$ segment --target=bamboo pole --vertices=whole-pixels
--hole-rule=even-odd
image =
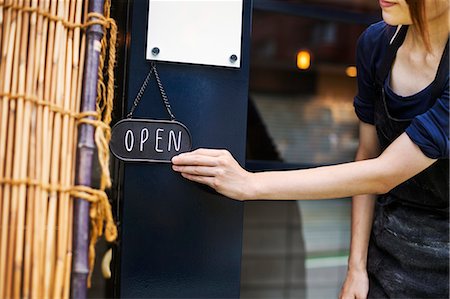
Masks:
[[[42,298],[40,277],[42,276],[42,246],[43,248],[44,228],[43,219],[45,219],[46,210],[43,210],[44,205],[42,201],[47,199],[43,199],[43,191],[38,185],[35,191],[34,224],[33,236],[33,254],[31,280],[31,298]],[[45,57],[46,49],[46,45],[48,22],[47,18],[44,19],[42,15],[38,15],[37,22],[36,48],[35,73],[37,83],[35,92],[39,99],[44,99],[44,94]],[[42,149],[44,141],[43,136],[43,106],[38,105],[36,115],[36,139],[40,141],[36,146],[36,168],[37,176],[41,181],[43,153]],[[49,11],[50,1],[42,0],[39,3],[39,8],[43,11]]]
[[[50,289],[50,277],[52,269],[53,260],[51,258],[52,243],[53,239],[52,237],[54,225],[48,215],[54,214],[54,207],[48,204],[50,193],[44,190],[43,195],[42,207],[44,223],[43,230],[43,250],[40,257],[42,265],[41,280],[42,285],[41,294],[42,298],[48,298]],[[55,65],[53,59],[57,46],[55,48],[55,29],[56,25],[53,21],[49,21],[46,58],[45,65],[45,73],[44,98],[53,103],[55,102],[56,79]],[[41,178],[44,183],[50,183],[50,164],[52,152],[51,143],[53,139],[53,131],[54,113],[50,111],[48,107],[44,105],[43,118],[43,162],[43,166]],[[57,1],[51,1],[50,12],[52,15],[56,15],[57,5]]]
[[[34,198],[35,192],[35,186],[28,186],[27,192],[26,199],[25,230],[24,257],[22,284],[21,298],[27,299],[30,298],[31,280],[31,275],[33,252],[32,252],[34,224],[34,216],[35,202]],[[30,175],[33,179],[37,179],[34,172],[34,166],[33,164],[36,158],[34,147],[35,149],[36,139],[33,131],[30,138],[30,142],[28,162],[28,167]],[[31,118],[33,124],[33,115]]]
[[[18,132],[15,137],[15,161],[13,177],[22,180],[26,179],[27,163],[27,154],[29,138],[29,129],[31,109],[29,101],[24,102],[24,98],[20,97],[18,99],[16,125],[16,132]],[[26,184],[20,184],[17,189],[17,198],[14,194],[14,187],[13,190],[13,200],[18,200],[17,209],[16,240],[13,271],[14,275],[13,282],[13,298],[20,299],[20,295],[23,271],[24,229],[26,205]],[[29,46],[28,42],[30,17],[28,13],[23,13],[22,18],[22,31],[20,44],[19,65],[18,94],[23,94],[26,92],[25,85],[26,81],[27,57]],[[23,3],[24,6],[29,6],[31,1],[25,0]]]
[[[6,280],[6,298],[9,298],[13,296],[14,276],[15,250],[16,241],[19,203],[19,186],[13,184],[11,192],[11,203],[9,228],[10,230],[9,234],[7,255],[11,258],[7,259]],[[12,78],[12,87],[11,89],[12,93],[17,93],[19,88],[19,71],[20,53],[18,50],[20,48],[22,33],[22,13],[18,11],[16,18],[17,28],[16,33],[13,63]],[[23,121],[19,116],[24,102],[20,103],[20,99],[17,99],[11,103],[10,109],[15,115],[15,122],[13,125],[15,128],[15,135],[12,140],[14,149],[17,148],[17,144],[21,142],[17,137],[20,133],[17,123]],[[12,178],[18,180],[19,178],[18,169],[16,166],[18,163],[18,154],[13,150],[12,160],[13,158],[12,171]],[[24,1],[20,0],[15,0],[14,4],[22,5]]]
[[[3,86],[0,87],[4,93],[9,93],[11,89],[15,39],[16,33],[16,13],[12,14],[9,9],[5,16],[4,30],[3,40],[2,62],[0,70],[0,74],[3,79]],[[0,184],[0,196],[3,195],[1,224],[0,245],[0,273],[5,274],[0,276],[0,297],[3,298],[6,296],[7,272],[7,259],[6,261],[9,231],[10,191],[10,186],[8,185],[3,188]],[[0,124],[0,174],[6,177],[10,177],[8,161],[12,160],[11,135],[14,133],[9,118],[10,105],[13,105],[6,96],[2,96],[2,106]],[[11,4],[10,0],[5,4]]]
[[[3,64],[3,54],[1,50],[3,45],[3,32],[4,28],[3,23],[4,15],[3,11],[4,9],[3,7],[5,3],[5,0],[0,0],[0,78],[3,78],[3,72],[2,74]],[[2,193],[3,187],[2,189],[2,184],[0,184],[0,210],[3,205],[3,198]],[[4,159],[3,149],[0,146],[0,160]],[[0,162],[2,164],[0,167],[0,177],[4,176],[3,175],[3,170],[2,172],[4,162]],[[2,114],[2,104],[3,100],[0,96],[0,117]],[[0,86],[0,92],[3,92],[3,87],[1,83]],[[2,216],[0,211],[0,225],[1,225],[2,220]],[[1,124],[2,126],[2,122],[0,119],[0,132],[2,131]],[[1,267],[1,262],[0,265],[0,271],[2,270]]]
[[[86,298],[86,290],[87,276],[89,272],[88,260],[89,234],[89,203],[82,199],[74,199],[74,209],[73,240],[74,244],[73,253],[72,286],[71,297],[76,299],[81,298]],[[84,75],[84,82],[81,111],[95,111],[96,107],[97,87],[99,54],[100,50],[99,46],[103,35],[103,28],[99,25],[92,25],[87,30],[86,56]],[[90,186],[91,184],[91,173],[92,161],[95,148],[94,139],[94,129],[91,125],[81,124],[79,133],[78,148],[76,184]],[[89,7],[89,12],[103,13],[104,0],[91,0]]]
[[[35,261],[32,273],[32,297],[37,298],[42,298],[43,294],[42,290],[43,286],[44,258],[44,246],[45,242],[47,205],[47,191],[38,188],[37,192],[35,216],[35,225],[36,227],[33,247],[35,251]],[[47,18],[38,18],[38,28],[42,28],[42,31],[38,31],[38,37],[39,61],[37,61],[39,70],[38,76],[37,91],[38,97],[47,100],[49,94],[48,89],[44,83],[47,78],[47,69],[46,64],[48,53],[47,51],[52,51],[52,48],[48,45],[47,40],[49,29],[49,22]],[[38,124],[37,133],[40,143],[37,148],[37,153],[39,160],[36,166],[36,170],[42,182],[47,182],[46,177],[46,158],[48,154],[47,150],[48,136],[48,107],[38,106],[37,118]],[[50,1],[40,0],[39,8],[45,11],[50,11]]]
[[[73,87],[71,94],[75,100],[72,107],[73,111],[78,111],[80,104],[83,70],[84,64],[79,62],[84,62],[85,44],[85,36],[83,35],[80,43],[80,32],[75,29],[74,50],[74,62],[72,67],[73,77],[76,83]],[[67,262],[63,292],[65,298],[69,297],[71,282],[71,276],[73,257],[73,229],[71,229],[68,241]],[[73,119],[70,124],[71,128],[71,131],[75,133],[71,146],[72,150],[71,165],[71,176],[70,181],[74,183],[74,176],[76,164],[75,162],[77,144],[75,142],[77,134],[76,125]],[[83,0],[77,0],[76,21],[80,22],[82,15]],[[73,202],[71,199],[70,204],[70,220],[69,224],[73,227]]]
[[[53,297],[61,297],[63,288],[65,262],[67,239],[67,220],[69,194],[65,192],[59,194],[58,205],[58,216],[57,220],[58,224],[57,239],[56,258],[55,281],[53,289]],[[65,68],[61,68],[64,73],[62,78],[64,78],[64,89],[61,93],[61,103],[66,111],[70,109],[72,98],[70,96],[72,82],[71,78],[72,72],[72,63],[73,31],[65,29],[64,36],[66,47],[66,52],[65,59],[61,60],[61,65]],[[70,182],[68,172],[70,166],[70,162],[67,156],[70,156],[69,147],[69,140],[73,138],[73,134],[69,130],[69,116],[65,114],[62,118],[61,136],[62,134],[61,146],[60,183],[64,186],[69,186]],[[74,21],[74,0],[70,3],[66,2],[65,9],[65,18],[72,22]]]
[[[28,186],[27,195],[25,225],[24,263],[24,270],[22,288],[22,298],[30,298],[30,291],[32,260],[32,250],[34,225],[33,216],[33,211],[35,208],[35,186]],[[35,106],[28,102],[25,104],[25,121],[30,123],[25,125],[25,133],[30,131],[30,138],[27,138],[26,133],[24,137],[26,140],[30,140],[28,146],[23,146],[23,158],[29,162],[23,167],[25,176],[34,179],[38,179],[35,169],[34,161],[36,160],[36,110]],[[26,94],[34,94],[36,82],[35,61],[35,55],[28,55],[26,74]],[[37,18],[36,13],[32,13],[29,17],[29,53],[36,53],[36,28]],[[37,8],[37,0],[31,0],[31,8]]]
[[[69,298],[70,292],[70,278],[72,259],[72,229],[69,229],[68,233],[69,233],[67,240],[67,247],[68,249],[66,253],[66,265],[64,275],[64,281],[62,293],[62,297],[65,298]],[[73,203],[70,199],[69,204],[69,211],[70,211],[68,220],[68,224],[72,225],[73,218],[73,214],[71,213],[73,210]]]
[[[3,29],[3,16],[4,18],[3,10],[3,6],[5,2],[5,0],[0,0],[0,29]],[[3,43],[2,45],[3,39],[3,30],[0,30],[0,48],[1,50]],[[0,63],[1,65],[2,58],[0,55]]]
[[[22,287],[21,298],[27,299],[30,298],[31,280],[32,260],[33,256],[32,245],[33,245],[34,219],[35,199],[34,197],[36,188],[32,186],[29,186],[27,192],[26,212],[25,217],[25,233],[24,256],[24,263],[23,270]],[[36,140],[34,132],[30,139],[30,150],[28,159],[28,163],[31,176],[34,180],[36,177],[34,171],[34,166],[33,164],[36,159],[35,152],[34,147],[35,149]],[[33,123],[33,116],[31,119]]]
[[[43,298],[42,287],[43,282],[42,278],[44,258],[44,251],[46,215],[46,210],[47,192],[37,187],[36,194],[34,217],[35,225],[33,248],[34,256],[32,274],[32,292],[31,294],[33,298]],[[39,98],[45,99],[45,83],[47,48],[47,40],[49,25],[48,19],[44,18],[40,15],[38,19],[37,49],[38,53],[36,61],[37,67],[37,84],[36,93]],[[36,171],[40,180],[45,182],[44,157],[46,156],[47,130],[45,123],[48,122],[44,115],[44,110],[46,110],[48,115],[48,108],[40,106],[37,109],[37,131],[36,133],[37,139],[41,142],[37,145],[36,154],[38,158],[36,162]],[[41,0],[39,4],[39,8],[44,11],[50,11],[50,1]]]
[[[7,66],[11,60],[10,58],[12,54],[12,48],[7,46],[14,43],[9,38],[10,36],[15,37],[15,25],[13,28],[9,28],[12,23],[10,19],[10,10],[8,10],[5,15],[6,22],[2,26],[2,32],[5,32],[1,37],[2,50],[0,54],[1,55],[0,62],[0,78],[4,79],[0,83],[0,91],[4,92],[8,92],[10,88],[10,76],[5,76],[11,72],[6,73]],[[8,102],[6,97],[1,97],[0,120],[0,175],[2,175],[4,170],[5,157],[6,153],[6,146],[5,142],[6,138],[7,114],[8,110]],[[2,185],[0,185],[0,194],[2,194]],[[2,288],[0,282],[0,295]],[[8,0],[6,0],[5,4],[9,4]],[[0,272],[1,270],[1,264],[2,265],[0,260]],[[0,220],[4,218],[2,217]]]
[[[44,297],[48,296],[53,297],[53,293],[55,288],[55,271],[57,248],[55,247],[57,238],[56,231],[57,217],[58,195],[56,191],[50,192],[47,222],[46,262],[44,284],[45,288]],[[61,107],[64,100],[64,80],[65,47],[63,47],[65,40],[64,28],[61,22],[57,22],[56,27],[53,58],[52,65],[53,69],[52,78],[52,91],[55,97],[53,103]],[[53,125],[52,142],[51,148],[52,154],[51,158],[50,183],[53,187],[59,184],[60,169],[61,139],[61,114],[54,112],[53,117],[54,121]],[[57,16],[61,18],[65,18],[65,1],[58,2],[57,12]]]
[[[7,14],[6,10],[4,13],[4,9],[2,5],[1,7],[0,26],[1,31],[0,36],[0,49],[3,51],[0,51],[0,75],[3,79],[4,74],[5,60],[6,51],[4,51],[4,48],[6,48],[5,43],[8,39],[8,33],[7,31],[4,35],[3,33],[5,29],[9,24],[9,21],[5,22],[4,21],[5,18],[7,18]],[[0,0],[0,4],[6,5],[8,0]],[[0,83],[0,91],[3,91],[3,85],[4,84]],[[0,114],[1,112],[3,110],[0,110]],[[0,98],[1,101],[3,99],[1,98]]]
[[[9,116],[8,123],[8,128],[7,147],[5,177],[11,177],[12,175],[14,133],[15,113],[15,101],[11,101],[10,106]],[[7,184],[4,188],[4,198],[7,199],[6,204],[6,211],[8,218],[5,219],[7,223],[4,227],[6,231],[4,235],[2,233],[2,238],[4,237],[6,241],[3,245],[4,245],[4,251],[5,257],[8,256],[8,247],[7,247],[9,239],[7,238],[12,236],[13,230],[9,225],[9,214],[11,207],[11,202],[10,198],[11,194],[11,186]],[[12,278],[11,268],[12,262],[12,258],[10,258],[4,266],[4,275],[2,279],[4,283],[3,290],[2,295],[1,293],[2,298],[10,298],[10,285]]]
[[[72,82],[76,82],[72,86],[70,96],[73,100],[71,104],[71,111],[79,111],[81,94],[84,64],[79,62],[84,62],[85,50],[85,35],[82,35],[80,28],[75,28],[73,34],[74,34],[73,49],[72,74]],[[69,228],[69,234],[67,246],[65,276],[63,290],[63,297],[69,299],[72,263],[73,230]],[[74,119],[70,119],[70,132],[74,133],[74,137],[69,139],[70,143],[69,145],[71,156],[66,160],[70,161],[70,182],[73,183],[76,164],[75,158],[77,145],[75,141],[77,138],[76,124]],[[87,1],[84,1],[84,10],[83,7],[83,0],[76,0],[75,13],[75,22],[80,23],[85,20],[84,16],[86,15],[87,7],[86,5]],[[73,201],[69,200],[69,219],[68,223],[72,229],[73,219]]]
[[[3,54],[1,50],[3,45],[3,29],[4,31],[3,20],[4,16],[3,12],[4,8],[3,7],[5,3],[5,0],[0,0],[0,78],[3,78],[2,70],[3,68]],[[2,189],[2,184],[0,184],[0,210],[3,205],[3,198],[2,193],[3,187]],[[0,160],[4,159],[3,149],[0,146]],[[2,114],[2,104],[3,100],[0,96],[0,117]],[[0,177],[4,176],[3,175],[3,165],[1,165],[0,168]],[[0,92],[3,92],[3,87],[1,83],[0,86]],[[0,132],[2,131],[1,124],[2,126],[2,121],[0,121]],[[0,224],[1,226],[2,217],[1,212],[0,215]],[[0,271],[2,270],[1,267],[1,262],[0,265]],[[2,164],[4,164],[4,162],[0,162]]]

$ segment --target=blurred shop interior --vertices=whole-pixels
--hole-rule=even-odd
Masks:
[[[352,161],[358,145],[358,123],[353,106],[353,98],[357,90],[355,59],[356,44],[359,36],[367,26],[381,19],[378,1],[372,0],[254,0],[251,53],[250,80],[247,138],[247,168],[254,171],[274,169],[304,168]],[[310,299],[337,298],[342,283],[345,278],[350,238],[350,222],[351,200],[347,198],[321,201],[293,201],[245,202],[243,248],[241,278],[241,299],[272,298],[306,298]]]

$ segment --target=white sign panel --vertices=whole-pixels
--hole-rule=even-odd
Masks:
[[[243,0],[149,0],[149,7],[148,30],[146,59],[151,60],[175,62],[222,66],[239,68],[241,60],[241,45]]]

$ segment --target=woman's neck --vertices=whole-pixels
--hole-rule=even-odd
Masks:
[[[424,51],[429,53],[427,54],[441,54],[442,50],[446,43],[448,39],[449,35],[449,15],[447,9],[445,12],[427,21],[426,27],[427,25],[430,47],[430,49],[427,49],[426,42],[422,38],[419,28],[415,25],[411,25],[406,37],[405,42],[410,50],[423,52]]]

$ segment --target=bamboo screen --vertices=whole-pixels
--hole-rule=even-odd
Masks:
[[[110,241],[115,239],[116,234],[109,203],[104,191],[110,184],[108,168],[108,150],[109,126],[112,103],[113,85],[112,69],[115,57],[114,49],[106,52],[106,33],[103,42],[101,68],[105,65],[105,57],[110,59],[105,79],[100,69],[97,111],[80,113],[81,96],[85,55],[85,32],[87,27],[93,24],[101,24],[110,34],[108,38],[113,49],[115,41],[111,32],[116,28],[109,18],[109,5],[105,5],[106,15],[87,15],[87,0],[0,0],[0,234],[0,298],[69,298],[72,255],[72,224],[73,196],[91,201],[91,236],[90,261],[92,266],[94,253],[93,245],[101,233],[106,220],[106,237]],[[96,140],[103,170],[102,184],[100,190],[74,185],[76,165],[77,128],[80,123],[96,126]]]

